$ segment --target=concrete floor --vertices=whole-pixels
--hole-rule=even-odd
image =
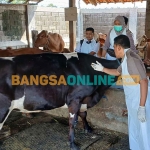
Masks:
[[[64,118],[56,117],[43,113],[34,114],[34,118],[29,119],[31,118],[22,117],[21,113],[19,113],[13,112],[6,122],[4,127],[0,133],[0,150],[69,150],[68,141],[68,130],[69,128],[68,124],[68,120]],[[128,144],[128,137],[126,134],[115,132],[109,130],[97,128],[93,126],[92,126],[94,130],[93,133],[89,134],[83,132],[82,126],[82,122],[79,122],[76,128],[75,133],[75,140],[77,144],[80,148],[82,150],[127,150],[129,149]]]

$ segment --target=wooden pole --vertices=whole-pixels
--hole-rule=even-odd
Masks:
[[[145,32],[146,36],[150,39],[150,0],[147,0],[146,10],[146,14],[145,25]]]
[[[37,30],[32,30],[32,46],[34,47],[35,42],[37,38],[38,32]]]
[[[26,35],[28,46],[29,47],[30,47],[30,43],[29,32],[29,27],[28,14],[28,5],[26,5],[25,8],[26,12],[25,10],[25,16],[26,22],[25,20],[26,28]]]
[[[70,44],[69,48],[71,52],[73,52],[75,48],[76,44],[76,21],[69,21],[69,40]],[[69,0],[69,7],[75,7],[76,0]]]

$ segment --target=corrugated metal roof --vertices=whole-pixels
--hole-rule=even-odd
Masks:
[[[104,3],[117,3],[122,2],[120,3],[133,2],[141,2],[144,0],[82,0],[87,4],[91,4],[96,6],[97,4]]]

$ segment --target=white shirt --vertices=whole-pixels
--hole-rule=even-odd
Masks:
[[[115,37],[117,37],[118,36],[115,31],[114,28],[113,28],[110,33],[110,47],[108,48],[113,49],[114,49],[114,41]],[[106,59],[109,60],[116,60],[116,57],[114,57],[110,56],[107,52],[106,54]],[[126,35],[126,28],[125,28],[122,34],[125,35]]]
[[[84,40],[81,47],[80,41],[78,44],[75,50],[77,52],[86,53],[87,54],[93,51],[93,52],[97,53],[93,56],[97,56],[98,51],[100,47],[100,43],[99,42],[95,43],[97,42],[93,39],[92,39],[90,44],[85,43],[89,40],[85,39]]]

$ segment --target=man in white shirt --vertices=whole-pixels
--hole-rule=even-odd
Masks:
[[[86,28],[86,38],[80,41],[80,42],[77,46],[75,50],[77,52],[86,53],[92,55],[97,56],[98,51],[100,47],[100,43],[95,40],[94,37],[94,29],[90,27],[88,28]]]

